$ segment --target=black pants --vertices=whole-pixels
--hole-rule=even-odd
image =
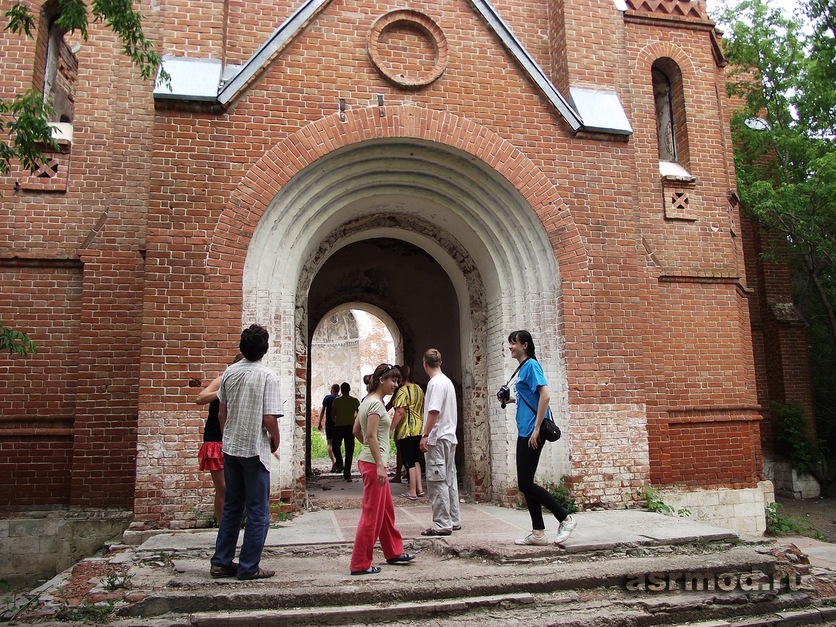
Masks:
[[[355,439],[353,433],[353,425],[347,426],[335,426],[333,434],[332,447],[337,467],[343,467],[343,477],[348,479],[351,475],[351,466],[353,459],[355,443]],[[341,448],[344,442],[345,448],[345,461],[343,464],[343,458]]]
[[[531,519],[533,530],[544,530],[545,526],[543,518],[542,509],[544,507],[553,513],[557,520],[562,522],[568,515],[563,508],[546,489],[534,483],[534,480],[543,446],[545,443],[536,449],[529,447],[529,437],[518,437],[516,455],[516,460],[519,490],[524,494]]]
[[[397,441],[397,450],[400,452],[403,465],[408,469],[412,469],[419,460],[420,452],[420,445],[421,435],[415,436],[408,436]]]

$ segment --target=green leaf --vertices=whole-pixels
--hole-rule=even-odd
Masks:
[[[37,348],[33,341],[24,333],[8,327],[0,320],[0,351],[23,356],[37,353]]]
[[[8,23],[4,29],[16,34],[22,34],[30,38],[35,28],[35,22],[31,12],[27,6],[18,3],[12,6],[5,14]]]

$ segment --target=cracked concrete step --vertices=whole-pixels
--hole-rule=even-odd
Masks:
[[[178,617],[169,614],[169,627],[180,625],[194,627],[260,627],[342,625],[346,626],[431,623],[436,627],[459,627],[463,625],[560,625],[564,627],[600,627],[610,625],[692,625],[696,627],[753,627],[757,625],[801,625],[832,624],[836,619],[836,607],[807,607],[810,599],[802,592],[778,592],[769,595],[747,594],[718,595],[710,593],[650,595],[637,598],[602,588],[584,594],[565,592],[544,595],[524,593],[468,597],[438,601],[360,604],[337,607],[305,608],[226,612],[198,612]],[[121,623],[125,627],[132,623]]]
[[[305,625],[381,624],[396,618],[400,620],[413,620],[442,615],[457,615],[471,611],[488,607],[499,607],[506,609],[535,603],[534,595],[526,593],[517,593],[435,601],[383,604],[354,605],[341,607],[313,608],[296,608],[285,610],[250,612],[194,613],[189,616],[190,624],[196,627],[252,627],[256,625],[263,627]]]
[[[172,571],[166,579],[159,566],[134,566],[130,574],[138,587],[147,590],[143,598],[135,598],[131,605],[121,608],[120,615],[149,618],[169,613],[184,614],[199,612],[261,611],[287,607],[302,608],[341,608],[355,605],[359,600],[374,599],[375,603],[423,602],[434,603],[465,598],[505,595],[548,593],[606,588],[624,589],[626,582],[653,574],[704,573],[717,576],[723,573],[763,573],[770,578],[774,572],[776,558],[753,547],[744,546],[704,554],[622,558],[570,563],[497,563],[485,559],[452,557],[429,550],[422,551],[415,562],[404,566],[386,566],[380,575],[353,577],[343,570],[345,561],[332,552],[317,560],[307,555],[263,559],[264,567],[278,569],[274,579],[246,582],[229,579],[210,580],[207,575],[208,562],[204,556],[179,556],[174,559]],[[142,581],[157,581],[153,590]],[[408,588],[403,585],[404,577],[410,577]]]

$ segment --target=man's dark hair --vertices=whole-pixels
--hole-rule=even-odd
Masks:
[[[239,346],[241,352],[248,361],[258,361],[266,354],[269,344],[269,332],[263,327],[257,324],[253,324],[242,331]]]
[[[347,396],[350,391],[351,387],[349,383],[347,382],[343,382],[340,387],[341,392],[343,396]]]

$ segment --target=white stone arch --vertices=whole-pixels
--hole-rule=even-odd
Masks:
[[[366,302],[360,301],[349,301],[334,307],[325,312],[319,319],[323,320],[337,311],[350,310],[359,310],[371,314],[384,324],[393,340],[397,363],[402,363],[403,349],[403,341],[401,331],[397,324],[387,311],[382,308]]]
[[[560,276],[549,234],[527,200],[505,177],[474,156],[447,145],[411,138],[388,138],[353,143],[321,157],[288,181],[268,204],[250,240],[243,272],[243,319],[267,320],[271,335],[282,340],[273,344],[267,362],[281,374],[284,394],[305,399],[304,381],[299,381],[297,368],[307,355],[306,295],[314,275],[331,254],[354,241],[381,236],[403,239],[425,250],[445,269],[456,291],[460,309],[461,356],[466,426],[472,430],[464,463],[490,464],[490,497],[502,501],[516,486],[514,455],[516,432],[513,412],[501,410],[493,400],[494,391],[507,380],[515,366],[506,353],[508,331],[528,327],[536,338],[539,357],[552,390],[552,406],[563,428],[567,428],[568,402],[567,374],[559,321]],[[273,479],[283,490],[297,483],[304,435],[297,423],[282,422],[281,464]],[[541,476],[555,481],[569,470],[567,437],[556,446],[548,447],[541,464]],[[482,309],[480,318],[474,315],[474,303]]]

